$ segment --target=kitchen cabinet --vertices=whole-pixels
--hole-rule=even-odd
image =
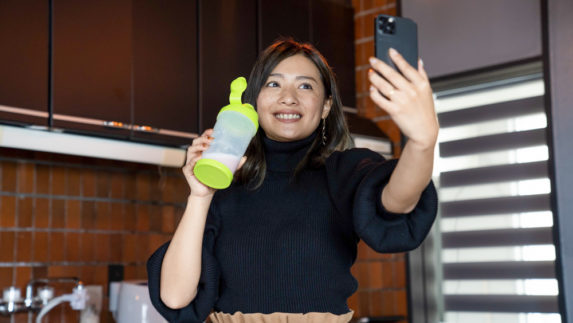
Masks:
[[[351,5],[331,0],[313,0],[312,4],[312,24],[311,29],[312,35],[312,42],[325,57],[333,68],[336,75],[343,106],[356,107],[355,96],[355,75],[354,66],[355,62],[354,53],[354,25],[353,18],[354,12]]]
[[[47,126],[48,118],[48,82],[49,68],[48,59],[49,37],[49,1],[39,0],[20,1],[18,0],[0,1],[0,74],[0,120],[5,123],[28,124]]]
[[[190,135],[198,132],[198,85],[197,62],[197,5],[195,1],[181,0],[172,0],[167,3],[159,0],[152,1],[133,1],[133,109],[134,139],[160,143],[189,144],[192,139]],[[150,129],[149,131],[139,131],[139,129]],[[172,135],[168,132],[178,132]]]
[[[250,70],[255,61],[258,52],[257,39],[257,13],[256,0],[199,0],[199,87],[200,97],[199,108],[200,132],[213,127],[219,110],[224,106],[229,104],[230,82],[241,75],[248,79]]]
[[[311,42],[311,7],[313,1],[307,0],[278,1],[270,0],[260,0],[259,14],[260,20],[260,37],[261,37],[259,50],[262,50],[271,44],[280,37],[293,37],[295,41],[306,42]]]
[[[129,137],[129,131],[126,127],[131,123],[132,90],[132,0],[105,0],[93,1],[53,0],[53,51],[52,55],[53,73],[53,123],[55,127],[71,130],[94,132],[104,135],[125,138]]]

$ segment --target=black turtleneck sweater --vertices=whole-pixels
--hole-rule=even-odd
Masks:
[[[215,193],[209,212],[204,233],[201,276],[196,298],[185,308],[178,310],[169,309],[159,298],[161,264],[169,243],[159,248],[148,261],[148,272],[150,296],[153,304],[163,316],[171,322],[202,322],[212,310],[233,314],[238,311],[245,313],[267,313],[280,312],[293,313],[326,312],[343,315],[349,311],[346,301],[358,287],[350,269],[356,259],[357,245],[360,238],[378,252],[403,252],[416,248],[423,240],[431,228],[437,209],[436,191],[431,183],[424,191],[415,210],[408,214],[395,214],[387,212],[381,204],[381,192],[396,164],[396,160],[386,161],[379,155],[367,149],[352,149],[331,154],[322,168],[304,170],[293,182],[291,174],[310,146],[315,135],[296,142],[281,143],[264,138],[267,172],[263,185],[253,192],[238,184]]]

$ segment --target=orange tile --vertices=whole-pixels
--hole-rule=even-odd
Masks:
[[[66,256],[66,260],[72,262],[76,262],[81,261],[82,243],[81,236],[82,234],[74,232],[67,232],[65,235],[65,241],[66,239],[65,246],[66,250],[65,254]]]
[[[28,262],[32,261],[33,237],[32,232],[16,232],[15,237],[16,249],[15,260],[19,262]]]
[[[94,283],[94,280],[96,268],[93,266],[81,266],[81,273],[79,277],[86,285],[90,285]]]
[[[149,219],[150,223],[149,226],[150,232],[161,232],[162,230],[162,225],[163,219],[162,214],[162,210],[161,206],[157,205],[150,205],[149,208]]]
[[[51,232],[49,238],[50,260],[53,262],[59,262],[67,260],[66,251],[67,253],[66,244],[66,234],[63,232]],[[71,247],[76,247],[74,246],[68,246]]]
[[[51,193],[54,195],[65,195],[67,192],[67,169],[63,167],[57,166],[51,166]],[[79,191],[75,195],[79,195]]]
[[[391,316],[396,315],[396,301],[397,303],[396,294],[394,291],[383,291],[381,292],[382,296],[382,315],[387,316]]]
[[[382,268],[382,286],[385,288],[390,288],[394,287],[395,283],[394,281],[395,279],[395,275],[393,271],[393,266],[392,262],[386,261],[381,262]]]
[[[136,270],[136,266],[134,265],[127,265],[125,266],[124,267],[124,280],[131,280],[136,279],[137,275]]]
[[[381,290],[370,291],[370,316],[384,316],[384,310],[383,312],[384,302],[383,295]]]
[[[161,193],[163,184],[163,180],[155,173],[154,174],[149,176],[149,183],[150,195],[149,200],[153,201],[162,202],[163,202],[161,198]]]
[[[32,277],[35,279],[39,278],[43,278],[48,277],[48,267],[46,266],[34,266],[32,270]]]
[[[65,200],[66,206],[66,227],[69,229],[77,229],[81,228],[82,222],[81,224],[82,219],[81,214],[81,201],[77,200],[70,200]]]
[[[65,200],[59,199],[53,199],[51,203],[51,213],[52,211],[51,220],[51,227],[54,228],[65,228],[66,226],[66,205]]]
[[[175,208],[172,206],[167,205],[162,207],[162,212],[161,231],[165,233],[173,233],[175,229]]]
[[[369,58],[374,56],[375,54],[374,45],[374,41],[372,40],[370,40],[364,43],[363,51],[363,55],[365,55],[362,57],[363,63],[364,64],[366,65],[369,64]]]
[[[358,280],[359,288],[363,289],[366,288],[370,288],[370,276],[368,262],[358,262],[354,264],[357,266],[358,275],[357,280]]]
[[[137,261],[136,249],[137,239],[136,235],[134,234],[127,234],[123,235],[123,261],[126,262],[133,262]]]
[[[367,254],[368,256],[368,250],[370,249],[367,245],[363,240],[360,240],[358,244],[358,252],[357,259],[360,260],[364,259],[368,259]]]
[[[137,231],[148,232],[150,228],[150,222],[149,205],[145,204],[138,204],[135,206],[136,212],[136,229]]]
[[[0,262],[13,262],[14,258],[15,250],[14,251],[16,234],[13,232],[5,231],[0,233]]]
[[[124,229],[124,203],[111,203],[110,205],[111,211],[109,223],[109,229],[112,230],[119,231]]]
[[[395,277],[394,282],[394,287],[399,288],[406,288],[407,283],[406,280],[406,267],[404,262],[403,261],[401,262],[397,262],[393,263],[393,269]]]
[[[94,260],[100,262],[104,262],[109,261],[110,256],[111,252],[110,235],[108,234],[96,234],[94,239],[96,243],[95,254]]]
[[[99,230],[109,230],[110,224],[110,218],[111,216],[110,203],[106,201],[104,202],[96,202],[96,217],[95,228]]]
[[[352,0],[352,6],[355,12],[355,13],[359,11],[360,9],[360,4],[361,0]]]
[[[139,201],[146,201],[150,200],[150,175],[146,174],[139,173],[136,177],[136,199]]]
[[[110,234],[110,242],[111,246],[110,253],[109,262],[120,262],[122,261],[123,253],[123,240],[122,242],[123,237],[122,234]]]
[[[150,234],[149,236],[147,253],[148,257],[160,247],[166,240],[165,236],[161,234]]]
[[[0,196],[0,227],[14,227],[16,224],[16,198],[13,196]]]
[[[135,231],[137,218],[136,219],[135,205],[131,203],[127,203],[129,204],[125,204],[124,215],[124,229],[130,231]]]
[[[1,184],[2,191],[9,192],[16,192],[17,188],[17,164],[13,162],[4,161],[0,163],[0,167],[2,171],[2,180]]]
[[[68,168],[67,171],[67,175],[65,179],[66,183],[65,190],[66,188],[66,194],[72,196],[80,196],[82,193],[82,174],[81,169],[77,168]]]
[[[114,199],[123,199],[124,197],[124,178],[123,174],[118,172],[115,172],[111,174],[110,185],[110,197]]]
[[[93,261],[95,256],[95,247],[96,249],[97,245],[95,242],[95,234],[91,233],[85,233],[80,236],[81,242],[81,248],[80,259],[83,261]]]
[[[13,285],[13,267],[0,267],[0,287],[5,288]]]
[[[43,198],[36,198],[35,202],[34,213],[34,226],[37,228],[49,228],[51,220],[51,200]]]
[[[360,291],[358,292],[359,304],[359,308],[360,316],[364,317],[366,316],[370,316],[370,293],[367,291]]]
[[[82,215],[81,214],[82,222],[82,228],[85,229],[95,229],[96,227],[96,222],[97,216],[95,206],[95,202],[89,201],[82,201],[81,211]]]
[[[98,197],[105,198],[109,198],[110,196],[111,184],[111,178],[109,172],[105,171],[97,171],[96,174],[96,196]]]
[[[125,199],[132,200],[136,200],[137,196],[136,191],[136,181],[135,174],[133,173],[129,173],[124,175],[125,195]]]
[[[399,315],[407,316],[408,314],[408,302],[406,290],[401,290],[396,292],[396,314]]]
[[[16,323],[28,323],[29,321],[28,316],[29,318],[29,314],[27,313],[18,313],[13,315],[13,320],[10,322]],[[11,321],[7,321],[9,322]]]
[[[16,199],[18,211],[17,216],[17,226],[22,228],[25,227],[33,227],[34,198],[24,197],[25,198],[20,198]]]
[[[149,235],[147,234],[138,234],[136,240],[136,261],[144,262],[148,259],[151,254],[149,252]]]
[[[354,31],[355,31],[354,35],[354,39],[357,40],[362,38],[364,34],[364,26],[362,17],[356,17],[358,18],[354,18]],[[357,13],[356,10],[355,13]]]
[[[96,175],[94,170],[90,169],[82,169],[81,172],[81,182],[82,196],[89,197],[94,197],[96,194]]]
[[[370,288],[382,288],[383,286],[382,271],[382,263],[379,261],[372,261],[370,262],[369,263],[369,272]]]
[[[35,169],[34,164],[28,163],[18,163],[17,169],[18,193],[35,193]]]
[[[14,274],[14,286],[15,286],[22,289],[24,293],[25,293],[24,289],[26,285],[32,277],[32,267],[17,266],[19,267],[15,267]]]
[[[35,164],[36,172],[36,192],[39,194],[50,194],[51,189],[50,185],[51,169],[51,165]]]
[[[33,256],[33,260],[36,262],[47,262],[50,258],[50,254],[49,233],[47,232],[33,232],[34,237],[33,240],[34,241]]]

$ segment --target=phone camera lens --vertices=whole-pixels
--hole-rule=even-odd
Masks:
[[[393,18],[384,18],[380,20],[379,24],[379,28],[383,33],[388,34],[394,34],[395,28],[395,22]]]

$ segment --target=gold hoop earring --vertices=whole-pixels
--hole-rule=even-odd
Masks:
[[[326,146],[327,137],[326,136],[326,120],[324,117],[322,124],[322,145],[325,146]]]

